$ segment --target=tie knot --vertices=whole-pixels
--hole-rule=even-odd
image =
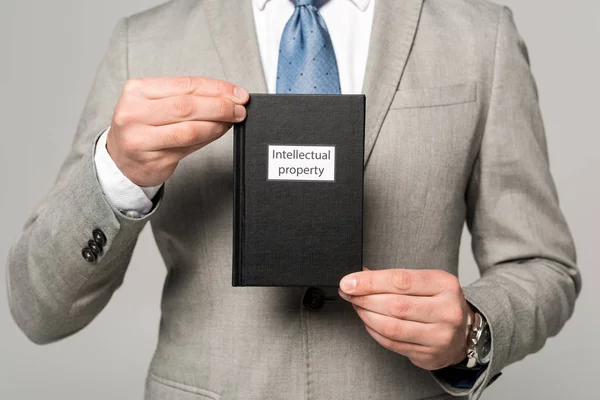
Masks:
[[[315,6],[316,0],[295,0],[296,7],[305,6]]]

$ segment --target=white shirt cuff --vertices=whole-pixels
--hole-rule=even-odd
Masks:
[[[115,208],[124,214],[131,217],[143,216],[149,213],[153,206],[152,200],[163,184],[150,187],[141,187],[130,181],[118,168],[109,154],[106,148],[106,142],[109,128],[100,137],[96,144],[94,159],[97,176],[103,192],[110,204]]]

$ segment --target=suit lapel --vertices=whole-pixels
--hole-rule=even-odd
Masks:
[[[206,0],[202,2],[207,17],[209,28],[221,61],[224,71],[227,80],[240,85],[251,92],[262,93],[267,91],[266,84],[261,62],[260,51],[256,35],[252,6],[252,1],[222,0]]]
[[[422,9],[423,0],[377,0],[375,4],[374,17],[370,41],[369,54],[363,87],[363,91],[366,95],[365,151],[364,156],[364,162],[367,163],[392,100],[402,77],[415,36]]]

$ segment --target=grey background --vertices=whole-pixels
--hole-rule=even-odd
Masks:
[[[598,125],[600,82],[600,2],[596,0],[549,1],[545,0],[503,0],[514,11],[517,24],[529,47],[534,73],[537,79],[546,126],[553,173],[558,187],[562,206],[576,241],[584,286],[574,316],[558,337],[550,340],[541,352],[505,369],[504,374],[484,395],[484,399],[599,399],[596,381],[600,374],[600,270],[598,266],[600,211],[600,132]],[[105,50],[110,33],[119,17],[156,5],[159,0],[54,0],[50,1],[0,0],[0,188],[0,274],[3,280],[7,249],[16,239],[27,216],[51,186],[60,164],[66,155],[97,66]],[[123,287],[115,295],[109,305],[90,326],[75,336],[56,344],[40,347],[28,342],[13,323],[7,306],[5,284],[0,284],[0,400],[47,399],[141,399],[146,371],[156,344],[164,267],[148,228],[141,237]],[[477,278],[477,271],[469,249],[469,238],[465,233],[461,258],[461,279],[465,284]]]

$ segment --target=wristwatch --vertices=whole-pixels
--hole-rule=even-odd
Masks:
[[[473,368],[478,365],[486,365],[489,363],[491,356],[491,336],[489,327],[485,319],[479,312],[475,311],[474,314],[474,320],[469,329],[467,348],[467,368]]]

